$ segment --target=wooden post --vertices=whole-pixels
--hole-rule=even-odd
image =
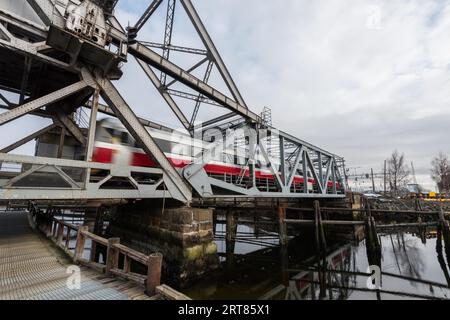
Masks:
[[[370,209],[370,204],[367,204],[366,208],[368,211],[368,216],[366,220],[365,230],[366,238],[366,248],[369,265],[378,265],[381,269],[381,245],[378,238],[375,219],[371,214]]]
[[[377,225],[374,217],[372,215],[371,217],[371,228],[372,228],[371,232],[372,232],[375,243],[375,247],[378,253],[381,249],[381,245],[379,241],[377,230]]]
[[[97,243],[94,241],[91,242],[90,260],[90,261],[95,263],[99,262],[97,260]]]
[[[227,208],[226,219],[226,240],[229,241],[234,241],[236,237],[236,220],[234,215],[230,207]]]
[[[319,294],[319,299],[323,300],[326,296],[326,246],[327,248],[326,242],[322,219],[321,215],[320,202],[316,200],[314,202],[315,224],[315,235],[317,251],[317,263],[319,282],[320,293]]]
[[[213,210],[213,235],[216,235],[217,221],[217,214],[216,210]]]
[[[75,262],[80,261],[78,260],[82,259],[85,247],[85,242],[86,238],[83,232],[88,231],[88,227],[86,226],[80,226],[78,230],[76,242],[75,252],[74,259]]]
[[[47,212],[46,217],[46,230],[45,234],[47,237],[51,237],[52,233],[52,216],[50,212]]]
[[[376,191],[374,176],[374,172],[372,167],[371,170],[371,175],[372,185],[373,193],[377,192]]]
[[[445,215],[442,206],[442,202],[440,206],[439,217],[440,223],[439,223],[441,231],[442,234],[444,239],[445,249],[447,257],[450,257],[450,226],[449,222],[445,219]],[[437,240],[440,242],[440,239]],[[438,234],[439,236],[439,231]]]
[[[423,244],[426,244],[427,241],[426,236],[426,227],[424,227],[422,226],[423,220],[422,216],[420,213],[418,216],[418,222],[419,226],[418,229],[421,240]],[[420,202],[420,198],[419,200],[416,196],[415,203],[415,208],[416,212],[418,212],[422,211],[422,208]]]
[[[438,225],[437,234],[436,250],[438,255],[438,261],[446,279],[447,283],[450,288],[450,276],[449,271],[447,267],[447,263],[445,261],[443,253],[442,238],[442,230],[441,225]]]
[[[445,220],[443,223],[443,231],[442,231],[444,239],[445,249],[447,257],[450,257],[450,224],[449,222]]]
[[[131,261],[132,261],[126,254],[124,257],[124,271],[125,273],[129,273],[131,270]]]
[[[146,294],[150,296],[156,295],[155,294],[156,287],[160,285],[161,281],[161,273],[163,256],[159,253],[154,253],[149,256],[148,261],[148,271],[146,285]]]
[[[259,222],[258,224],[259,220],[258,211],[255,211],[254,216],[254,235],[257,240],[259,237],[260,230],[259,229]]]
[[[120,238],[109,238],[108,241],[107,253],[106,262],[106,275],[110,276],[111,275],[111,271],[112,269],[116,269],[118,268],[119,258],[119,252],[114,247],[115,244],[119,244],[120,242]]]
[[[315,229],[314,230],[315,241],[318,257],[320,254],[321,250],[320,239],[319,222],[317,206],[317,201],[314,201],[314,225]]]
[[[103,219],[104,207],[99,207],[98,209],[97,207],[95,222],[94,229],[93,233],[100,236],[102,232],[101,232],[103,228]],[[90,261],[94,262],[98,262],[97,242],[93,241],[92,240],[90,256]]]
[[[285,221],[286,219],[286,209],[283,205],[279,205],[278,208],[279,231],[279,233],[280,245],[284,246],[287,245],[288,241],[287,232],[287,226]]]
[[[318,228],[320,239],[321,250],[324,251],[328,250],[327,249],[327,245],[326,240],[325,233],[322,220],[322,214],[319,201],[315,201],[314,204],[315,214],[316,212],[318,223]]]
[[[66,250],[68,250],[70,242],[71,230],[68,226],[67,228],[67,232],[65,242],[65,246],[64,246]]]
[[[57,235],[58,224],[56,220],[52,219],[52,238],[55,239],[56,239]]]
[[[437,230],[437,235],[436,250],[437,252],[442,254],[443,247],[442,244],[442,224],[439,224]]]
[[[58,230],[57,231],[56,242],[59,247],[62,243],[64,235],[64,226],[63,224],[58,222],[57,225]]]

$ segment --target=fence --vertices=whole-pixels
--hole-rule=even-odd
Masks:
[[[110,276],[117,276],[128,280],[133,281],[145,286],[147,294],[151,296],[157,293],[157,287],[161,285],[162,254],[156,253],[146,255],[121,244],[119,238],[113,238],[107,239],[94,234],[88,231],[88,227],[84,226],[76,226],[48,215],[41,214],[35,214],[37,224],[42,232],[77,263],[90,267]],[[134,262],[143,266],[147,269],[145,274],[136,273],[132,271],[132,263]],[[100,248],[106,249],[106,258],[101,264],[97,259],[97,253]],[[90,257],[86,259],[84,253],[90,248],[86,248],[86,244],[87,240],[91,240]],[[71,240],[75,240],[76,244],[74,248],[70,247]]]

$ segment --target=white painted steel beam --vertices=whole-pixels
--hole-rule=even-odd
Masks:
[[[239,114],[256,122],[260,122],[260,116],[259,116],[212,87],[194,76],[185,70],[179,67],[173,63],[165,59],[160,55],[140,43],[136,43],[129,47],[129,53],[159,70],[169,75],[189,87],[225,107]]]
[[[55,123],[50,125],[31,134],[24,138],[0,150],[0,153],[8,153],[31,141],[39,137],[40,136],[56,127]]]
[[[0,126],[11,121],[12,121],[29,113],[50,104],[54,103],[63,99],[87,87],[88,86],[86,82],[82,80],[78,82],[61,89],[42,97],[32,101],[19,106],[11,110],[4,113],[0,114]]]
[[[69,131],[69,133],[80,143],[85,145],[86,139],[83,133],[76,123],[75,125],[73,120],[68,117],[68,116],[61,112],[56,112],[56,116],[57,120]]]
[[[190,123],[184,114],[178,106],[176,102],[175,102],[167,91],[161,89],[162,85],[158,77],[154,72],[149,66],[149,65],[139,59],[136,58],[136,60],[153,84],[161,93],[166,102],[172,110],[186,130],[190,130]]]
[[[210,53],[214,60],[216,64],[218,69],[231,93],[237,102],[241,105],[247,108],[247,106],[238,89],[226,66],[209,34],[195,8],[190,0],[180,0],[186,12],[197,31],[204,45]]]
[[[156,160],[166,174],[168,178],[172,181],[174,185],[183,196],[186,202],[190,202],[192,198],[192,192],[190,187],[185,182],[169,161],[153,139],[150,134],[141,123],[138,118],[111,82],[110,80],[101,77],[101,75],[97,75],[96,81],[101,89],[101,96],[108,104],[110,108],[114,111],[116,115],[122,122],[133,137],[142,145],[145,152]],[[89,77],[89,74],[83,71],[84,77]]]

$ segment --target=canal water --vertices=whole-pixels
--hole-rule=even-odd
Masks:
[[[256,236],[252,226],[239,225],[236,241],[227,243],[222,235],[226,226],[220,225],[216,228],[217,236],[216,242],[218,246],[221,263],[218,271],[183,291],[194,299],[251,299],[274,300],[306,300],[325,299],[340,300],[379,299],[383,300],[402,299],[450,299],[448,259],[444,251],[440,256],[436,247],[437,240],[435,230],[427,230],[426,238],[407,232],[399,231],[379,235],[382,256],[381,269],[381,277],[369,277],[370,273],[365,242],[340,241],[329,243],[327,252],[320,260],[317,256],[311,235],[304,235],[291,239],[287,248],[280,248],[276,233],[260,232]],[[318,261],[326,260],[326,267],[323,273],[318,272]],[[375,291],[372,284],[379,284]],[[374,280],[379,279],[379,283]]]

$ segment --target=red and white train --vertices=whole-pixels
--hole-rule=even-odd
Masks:
[[[119,121],[111,119],[104,119],[97,123],[93,161],[101,163],[113,163],[118,165],[142,167],[158,167],[157,163],[147,155]],[[169,132],[148,127],[152,137],[174,167],[180,171],[193,162],[193,155],[199,154],[208,143],[193,139],[188,135],[178,132]],[[236,158],[234,154],[228,154],[225,150],[219,160],[210,161],[203,167],[209,176],[228,182],[244,186],[250,183],[250,170],[236,163]],[[277,187],[274,177],[270,170],[261,165],[261,161],[257,155],[255,170],[256,187],[262,191],[277,192]],[[291,188],[292,192],[303,192],[304,179],[303,175],[296,175]],[[308,188],[310,192],[319,192],[315,179],[308,177]],[[330,180],[328,188],[332,188],[333,184]],[[242,163],[246,163],[244,159],[240,159]]]

